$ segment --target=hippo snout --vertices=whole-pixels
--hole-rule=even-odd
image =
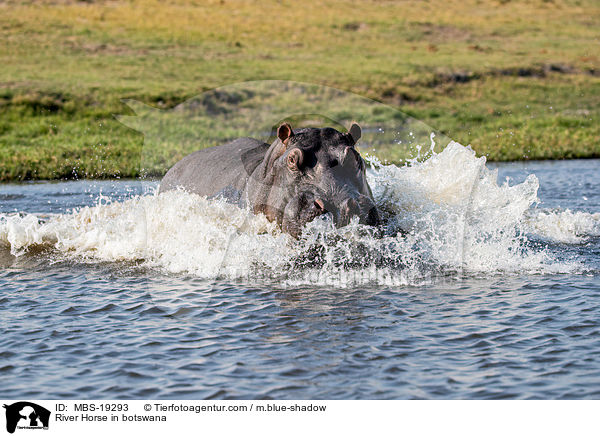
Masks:
[[[325,202],[318,196],[311,192],[300,192],[286,206],[283,214],[282,229],[286,232],[297,238],[301,233],[302,227],[307,223],[313,220],[319,216],[327,213]]]
[[[377,208],[374,202],[367,196],[360,195],[357,197],[349,197],[341,201],[326,201],[324,204],[324,213],[330,213],[337,228],[338,227],[343,227],[349,224],[353,217],[359,217],[359,223],[374,226],[381,224],[381,222]]]
[[[305,224],[324,214],[330,214],[336,227],[343,227],[349,224],[353,217],[359,217],[359,223],[372,226],[376,226],[380,224],[380,218],[375,204],[369,197],[360,195],[357,197],[349,197],[341,201],[332,201],[317,193],[304,191],[298,194],[287,204],[283,216],[282,228],[286,232],[297,238],[299,237]]]
[[[380,218],[375,204],[369,197],[360,195],[358,198],[348,198],[342,201],[334,216],[334,220],[337,227],[342,227],[348,225],[353,217],[358,217],[361,224],[375,226],[380,224]]]

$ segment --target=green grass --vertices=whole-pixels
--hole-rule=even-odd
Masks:
[[[165,110],[208,90],[237,82],[272,79],[314,83],[349,91],[390,105],[494,160],[547,159],[600,157],[600,55],[598,51],[600,6],[596,0],[466,1],[312,1],[301,5],[284,0],[257,3],[243,0],[191,1],[57,1],[0,1],[0,181],[84,177],[134,177],[143,173],[158,174],[188,151],[214,144],[257,127],[269,128],[271,121],[265,115],[274,107],[290,108],[290,113],[318,113],[319,104],[308,97],[299,105],[296,96],[270,92],[232,93],[233,98],[208,94],[201,107],[218,111],[196,111],[191,119],[171,117],[156,142],[115,120],[113,114],[134,114],[121,100],[134,99]],[[355,118],[366,128],[406,121],[398,112],[364,105],[357,107],[337,96],[327,109],[343,124]],[[381,145],[376,153],[383,159],[400,162],[415,150]]]

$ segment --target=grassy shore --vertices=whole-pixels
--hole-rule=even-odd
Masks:
[[[234,82],[271,79],[289,80],[326,85],[375,99],[396,108],[494,160],[547,159],[600,157],[600,6],[596,0],[466,1],[315,1],[299,4],[284,0],[255,3],[248,0],[186,1],[53,1],[0,1],[0,181],[84,177],[136,177],[149,165],[156,173],[189,150],[213,143],[187,143],[170,156],[149,156],[160,163],[145,161],[142,155],[144,136],[114,119],[113,114],[133,114],[121,100],[134,99],[165,110],[205,91]],[[237,132],[231,125],[221,127],[207,121],[206,125],[215,141]],[[382,149],[380,158],[398,161],[404,157]],[[253,95],[253,106],[258,109],[263,101]]]

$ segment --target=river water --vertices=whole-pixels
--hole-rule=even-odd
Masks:
[[[134,399],[139,398],[236,399],[531,399],[600,398],[600,162],[596,160],[489,164],[461,145],[451,144],[442,152],[402,168],[374,163],[368,177],[388,226],[381,234],[354,223],[343,229],[334,229],[327,217],[309,224],[301,241],[291,240],[263,218],[217,200],[208,200],[181,192],[156,195],[157,182],[127,181],[86,181],[0,185],[0,398]]]

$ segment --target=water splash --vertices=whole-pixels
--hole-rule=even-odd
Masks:
[[[14,256],[23,256],[35,247],[48,247],[63,256],[80,262],[117,261],[134,261],[167,273],[184,273],[206,278],[244,279],[252,281],[265,279],[291,285],[305,284],[346,286],[371,283],[382,285],[415,285],[441,278],[467,274],[544,273],[578,272],[582,268],[581,264],[555,260],[546,249],[530,243],[531,238],[562,243],[576,243],[600,234],[600,214],[565,211],[542,211],[535,209],[539,184],[535,175],[531,175],[522,183],[510,186],[508,182],[497,184],[497,170],[488,170],[484,156],[476,158],[474,150],[452,141],[441,153],[430,152],[430,157],[422,162],[413,159],[404,166],[384,165],[372,157],[368,177],[377,203],[387,224],[383,231],[358,224],[355,220],[347,227],[336,229],[326,217],[308,224],[300,241],[293,240],[265,218],[220,200],[211,200],[179,191],[139,196],[120,202],[99,201],[98,205],[44,218],[33,215],[0,215],[0,246],[5,245]]]
[[[579,211],[574,212],[568,209],[564,210],[557,209],[555,210],[541,210],[531,214],[525,221],[525,225],[528,230],[538,238],[545,241],[554,243],[575,244],[579,244],[587,242],[590,238],[600,236],[600,213],[593,214]]]

